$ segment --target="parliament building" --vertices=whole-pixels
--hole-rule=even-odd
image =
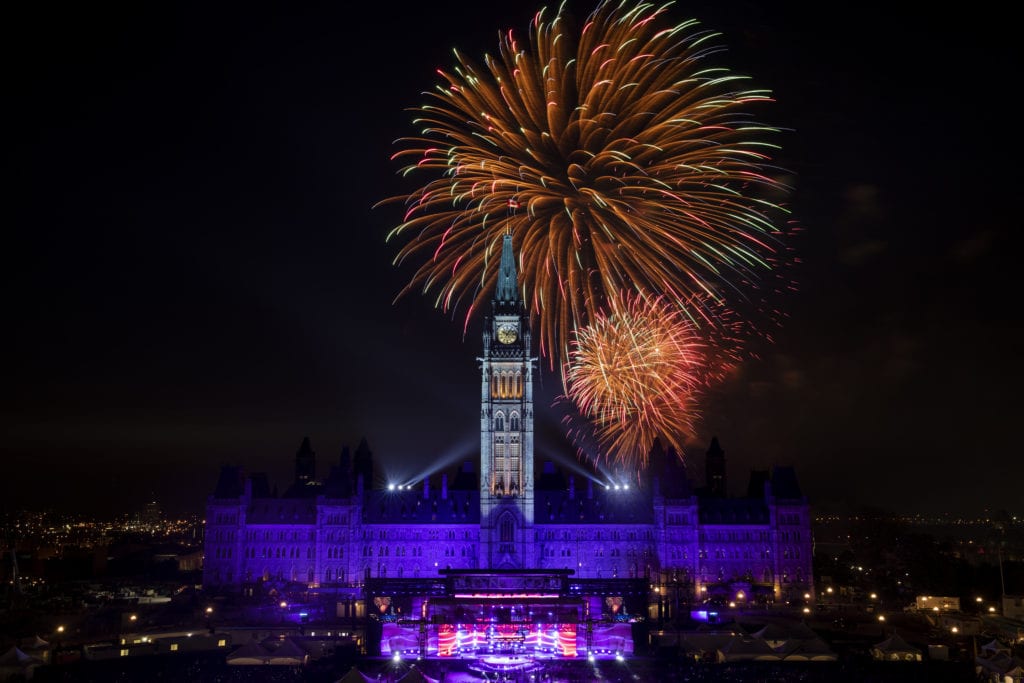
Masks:
[[[434,655],[485,647],[493,651],[499,638],[514,641],[516,649],[549,647],[567,657],[584,648],[583,624],[588,622],[586,648],[598,642],[594,628],[626,618],[663,618],[735,602],[743,604],[796,602],[813,593],[810,508],[791,466],[752,472],[745,496],[727,497],[725,452],[713,438],[706,453],[704,483],[690,482],[677,456],[656,446],[641,480],[619,480],[576,462],[565,468],[546,458],[535,463],[533,387],[535,364],[528,318],[519,291],[511,237],[505,236],[491,314],[485,323],[480,369],[480,459],[407,485],[376,484],[373,454],[364,439],[351,454],[346,447],[323,479],[316,476],[316,456],[307,437],[295,455],[295,481],[279,496],[263,474],[246,475],[239,466],[225,466],[207,503],[203,584],[205,590],[253,594],[262,585],[303,584],[311,589],[353,596],[363,612],[386,617],[398,613],[432,624],[428,637],[409,628],[410,647]],[[548,625],[521,629],[508,624],[537,622],[546,610]],[[394,625],[390,647],[398,651],[401,627]],[[507,632],[493,637],[495,622]],[[490,633],[473,622],[490,622]]]

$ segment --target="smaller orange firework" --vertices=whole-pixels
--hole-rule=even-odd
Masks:
[[[603,459],[637,470],[646,466],[648,454],[656,438],[682,452],[684,442],[693,435],[699,396],[711,380],[722,376],[731,365],[716,358],[722,354],[709,346],[682,308],[672,305],[665,297],[627,293],[609,299],[608,310],[597,315],[589,326],[577,330],[564,380],[568,397],[591,426]]]

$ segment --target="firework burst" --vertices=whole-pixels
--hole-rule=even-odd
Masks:
[[[708,344],[682,310],[662,297],[629,294],[608,300],[608,313],[598,313],[590,325],[578,331],[570,352],[570,360],[564,379],[568,397],[592,428],[586,434],[578,433],[576,437],[594,437],[602,459],[632,469],[642,469],[656,437],[682,453],[684,443],[693,433],[698,414],[697,405],[704,390],[726,375],[738,357],[736,352],[726,353],[729,344]]]
[[[404,201],[407,213],[388,238],[405,238],[395,262],[420,262],[406,290],[434,295],[435,305],[447,311],[466,306],[466,322],[491,297],[503,232],[510,229],[519,253],[520,283],[539,334],[541,354],[555,367],[567,363],[573,331],[589,325],[618,290],[657,292],[693,317],[712,320],[712,310],[766,274],[778,245],[774,217],[779,207],[768,199],[785,190],[772,176],[770,160],[774,147],[763,139],[776,130],[753,121],[748,109],[770,99],[767,91],[747,88],[747,79],[709,63],[719,35],[702,29],[696,21],[668,24],[666,6],[602,1],[578,31],[563,9],[546,21],[544,9],[534,18],[527,42],[519,43],[511,31],[500,36],[497,56],[484,55],[483,66],[456,52],[454,69],[438,71],[443,81],[417,111],[418,136],[401,139],[405,174],[426,173],[435,176],[413,192],[384,201]],[[688,301],[711,301],[710,308],[693,308]]]

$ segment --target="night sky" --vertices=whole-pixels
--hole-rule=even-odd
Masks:
[[[384,471],[409,478],[437,463],[478,457],[479,320],[462,336],[462,310],[446,317],[423,297],[392,301],[411,273],[390,265],[397,248],[383,237],[402,218],[399,207],[373,208],[375,202],[409,188],[396,175],[393,140],[413,132],[411,108],[436,84],[435,68],[451,66],[453,46],[475,58],[496,50],[498,30],[513,28],[523,35],[539,3],[444,2],[402,4],[294,3],[274,9],[208,3],[25,3],[2,10],[6,126],[3,270],[6,313],[0,443],[4,467],[0,509],[53,508],[91,513],[131,511],[153,496],[171,513],[199,512],[223,462],[267,472],[282,489],[290,482],[293,453],[309,435],[322,472],[364,435]],[[775,302],[788,316],[768,344],[705,404],[702,437],[688,453],[695,476],[712,434],[727,452],[731,493],[743,493],[749,469],[792,463],[815,510],[855,510],[868,504],[898,511],[1020,510],[1024,466],[1017,429],[1022,381],[1018,272],[1020,135],[1015,114],[1021,54],[1009,20],[985,2],[951,13],[892,14],[894,3],[706,3],[674,5],[670,16],[720,30],[729,51],[714,60],[771,89],[778,102],[758,117],[784,129],[778,163],[793,172],[791,207],[803,233],[790,243],[803,262],[792,271],[800,290]],[[573,457],[550,405],[559,390],[558,377],[545,371],[538,394],[538,459]],[[583,17],[593,4],[570,4]]]

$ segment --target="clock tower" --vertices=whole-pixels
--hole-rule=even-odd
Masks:
[[[528,568],[535,566],[533,520],[534,501],[532,380],[535,358],[531,358],[531,337],[526,313],[517,285],[517,272],[510,234],[503,237],[500,265],[491,314],[485,319],[483,341],[481,400],[481,550],[486,568]]]

